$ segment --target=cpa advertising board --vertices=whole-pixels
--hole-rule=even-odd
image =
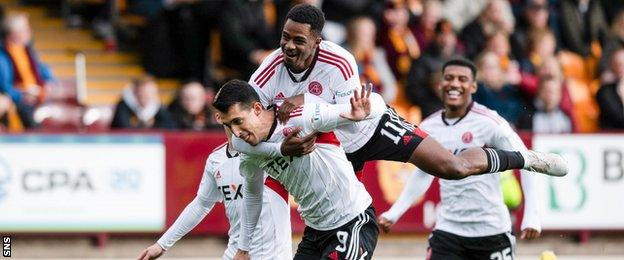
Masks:
[[[164,198],[165,158],[164,145],[161,137],[152,135],[21,135],[19,136],[0,136],[0,231],[23,232],[142,231],[160,231],[164,227],[165,219]]]

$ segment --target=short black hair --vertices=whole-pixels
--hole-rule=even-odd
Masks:
[[[293,7],[288,13],[285,20],[289,19],[295,22],[307,24],[311,25],[311,30],[319,35],[320,35],[323,29],[325,21],[324,13],[318,8],[312,5],[308,4],[298,4]]]
[[[457,66],[466,67],[470,69],[472,73],[473,79],[474,80],[476,80],[477,70],[476,65],[472,62],[469,60],[462,58],[455,58],[457,59],[452,59],[448,61],[443,65],[442,69],[442,73],[444,73],[445,69],[449,66]]]
[[[249,107],[255,102],[259,102],[260,100],[259,96],[252,86],[246,82],[238,79],[234,79],[229,81],[223,85],[219,91],[215,96],[213,104],[214,108],[223,113],[227,113],[230,108],[231,107],[238,103],[244,106]]]

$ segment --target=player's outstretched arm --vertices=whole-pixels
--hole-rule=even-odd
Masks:
[[[243,153],[268,157],[295,156],[299,156],[307,154],[313,151],[316,138],[316,133],[309,134],[303,137],[299,137],[298,135],[301,129],[295,129],[280,143],[274,143],[262,142],[255,146],[252,146],[236,136],[232,136],[232,140],[233,148],[238,151]]]
[[[398,220],[411,206],[411,205],[427,191],[433,181],[434,177],[426,173],[419,169],[417,169],[408,179],[404,188],[399,197],[389,210],[381,214],[379,218],[379,224],[383,231],[387,233],[390,229]]]
[[[137,260],[151,260],[159,258],[164,252],[165,251],[161,246],[156,243],[154,243],[154,244],[150,246],[143,251],[141,253],[137,258]]]

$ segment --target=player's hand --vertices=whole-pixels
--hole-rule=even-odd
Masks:
[[[395,223],[389,220],[384,217],[383,218],[383,213],[378,219],[378,223],[380,227],[385,233],[389,233],[391,228],[394,224]]]
[[[312,133],[306,136],[302,137],[298,137],[299,132],[302,130],[301,127],[295,127],[291,133],[287,135],[281,145],[280,152],[285,156],[300,156],[311,153],[315,147],[314,145],[316,140],[316,133]]]
[[[343,113],[339,115],[346,119],[353,121],[359,121],[365,118],[370,115],[371,109],[369,98],[372,91],[372,84],[362,84],[361,93],[354,89],[354,95],[350,98],[351,108],[351,113]]]
[[[285,124],[288,120],[290,117],[291,112],[296,108],[303,105],[304,103],[304,95],[298,95],[296,96],[290,97],[285,100],[279,108],[277,114],[278,119],[280,123]]]
[[[144,250],[137,258],[137,260],[150,260],[155,259],[159,257],[164,253],[164,249],[159,245],[155,242],[154,244]]]
[[[243,251],[239,249],[235,255],[233,259],[234,260],[250,260],[249,252],[247,251]]]
[[[520,238],[523,239],[527,239],[529,240],[534,239],[540,237],[541,233],[539,233],[541,232],[531,228],[526,228],[522,230]]]

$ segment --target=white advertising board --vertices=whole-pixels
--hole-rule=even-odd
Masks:
[[[80,232],[103,231],[141,232],[163,230],[165,219],[165,153],[162,138],[154,135],[22,135],[18,136],[0,136],[0,231],[11,232]]]
[[[536,135],[533,139],[533,149],[540,151],[556,152],[561,154],[568,159],[570,168],[568,175],[562,178],[552,177],[540,177],[539,188],[541,203],[542,224],[544,229],[596,229],[607,230],[624,228],[624,184],[624,135],[606,134],[596,135]]]

